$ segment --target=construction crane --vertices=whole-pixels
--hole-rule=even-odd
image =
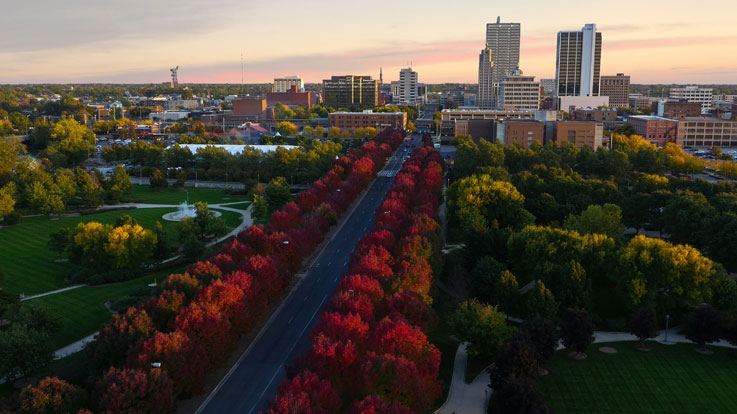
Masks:
[[[179,66],[175,66],[177,67],[170,69],[172,81],[171,79],[171,87],[174,88],[178,86],[178,80],[177,73]]]

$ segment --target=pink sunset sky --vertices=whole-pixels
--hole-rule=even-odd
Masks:
[[[336,74],[363,74],[377,77],[382,66],[385,81],[397,79],[399,69],[411,63],[423,83],[476,82],[478,53],[484,45],[485,25],[500,16],[503,22],[521,22],[521,70],[539,78],[554,77],[556,33],[561,30],[579,30],[585,23],[595,23],[603,36],[602,74],[631,74],[633,83],[737,83],[737,2],[700,1],[697,6],[691,1],[637,1],[601,2],[574,0],[559,2],[529,0],[516,2],[413,0],[402,2],[379,0],[372,2],[325,0],[244,1],[214,0],[207,2],[180,0],[106,2],[42,0],[15,4],[0,16],[0,83],[63,83],[86,82],[125,83],[155,83],[168,80],[169,68],[179,65],[180,82],[240,83],[242,55],[246,83],[271,82],[275,76],[299,75],[307,82],[317,82]]]

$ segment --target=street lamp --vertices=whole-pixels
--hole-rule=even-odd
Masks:
[[[152,362],[151,365],[154,368],[160,368],[162,364],[161,362]]]
[[[282,242],[284,245],[288,245],[290,243],[288,242],[290,241],[286,240]]]
[[[668,341],[668,336],[669,322],[670,316],[668,313],[666,316],[666,320],[665,337],[664,342],[667,343]]]

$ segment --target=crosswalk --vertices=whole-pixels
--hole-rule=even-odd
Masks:
[[[379,178],[380,177],[392,177],[396,175],[402,167],[396,167],[398,168],[386,169],[383,170],[378,173]]]

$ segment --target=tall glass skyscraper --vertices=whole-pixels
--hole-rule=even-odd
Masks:
[[[496,23],[488,23],[486,29],[486,48],[491,50],[494,71],[493,78],[494,82],[499,82],[508,76],[519,67],[520,51],[520,37],[521,27],[520,23],[501,23],[498,16]]]
[[[586,24],[581,31],[562,31],[558,33],[557,44],[556,75],[556,96],[599,96],[601,53],[602,38],[601,33],[596,31],[596,24]]]
[[[520,35],[521,27],[520,23],[501,23],[498,16],[496,23],[488,23],[486,29],[486,46],[479,56],[479,88],[477,96],[477,106],[486,109],[497,107],[498,100],[499,83],[509,76],[519,67],[520,47]]]

